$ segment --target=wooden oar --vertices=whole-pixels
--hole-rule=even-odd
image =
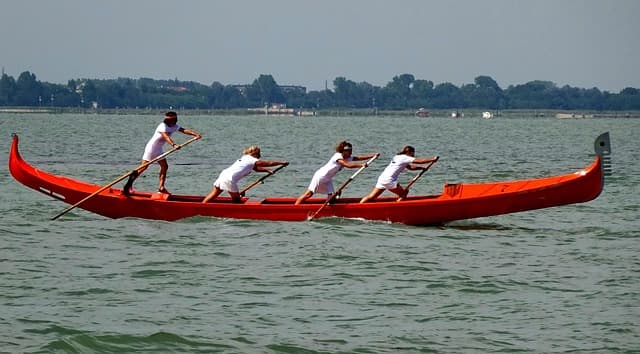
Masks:
[[[272,173],[267,174],[258,179],[250,184],[242,190],[241,190],[239,195],[244,196],[247,191],[257,185],[261,183],[264,183],[264,180],[270,176],[271,176],[281,169],[289,165],[288,164],[282,165],[272,171]]]
[[[365,165],[359,168],[342,186],[326,200],[323,204],[315,213],[310,216],[307,220],[311,220],[315,218],[325,207],[327,205],[337,198],[341,193],[354,178],[367,167],[376,159],[377,159],[379,155],[375,155],[365,163]]]
[[[426,166],[426,167],[422,169],[422,171],[411,180],[407,185],[405,189],[407,192],[411,186],[431,167],[434,163],[438,161],[439,157],[435,157],[437,158]]]
[[[67,208],[57,215],[50,220],[55,220],[61,216],[72,210],[80,205],[86,201],[90,199],[119,182],[123,180],[128,177],[139,169],[145,167],[162,159],[185,146],[198,139],[195,137],[179,145],[151,160],[141,164],[136,168],[119,177],[78,202],[75,204]]]

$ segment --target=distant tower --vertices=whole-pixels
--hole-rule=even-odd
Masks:
[[[5,72],[4,66],[2,66],[2,71],[1,76],[4,76]]]

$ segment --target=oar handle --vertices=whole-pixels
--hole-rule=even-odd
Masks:
[[[280,165],[280,166],[276,168],[270,173],[263,176],[250,184],[240,191],[240,196],[244,196],[247,191],[257,185],[264,182],[265,179],[273,175],[278,171],[282,169],[287,166],[288,166],[288,162],[287,164]]]
[[[67,208],[60,213],[53,217],[51,220],[55,220],[77,207],[86,201],[90,199],[119,182],[123,180],[128,177],[139,169],[145,167],[149,165],[165,158],[165,157],[178,150],[194,141],[199,139],[199,137],[195,137],[179,145],[151,160],[141,164],[136,168],[119,177],[78,202],[75,204]]]
[[[136,168],[130,171],[127,175],[127,176],[143,167],[145,167],[165,158],[167,156],[171,154],[185,146],[199,139],[198,137],[195,137],[183,143],[178,145],[167,151],[155,158],[151,160],[141,164]]]
[[[344,182],[338,190],[329,197],[317,211],[308,218],[308,220],[311,220],[317,216],[324,208],[324,207],[330,203],[340,195],[342,191],[353,179],[374,161],[379,157],[378,153],[371,158],[351,176],[348,180]]]
[[[422,171],[411,180],[406,187],[405,190],[407,190],[431,167],[434,163],[438,161],[439,157],[436,157],[436,159],[429,163],[426,167],[422,169]]]
[[[377,159],[379,155],[376,155],[371,158],[361,167],[346,181],[341,186],[331,197],[327,202],[328,203],[339,196],[343,189],[354,179],[366,168],[376,159]]]
[[[378,153],[371,158],[361,167],[350,177],[350,180],[352,180],[367,167],[374,161],[379,157]]]

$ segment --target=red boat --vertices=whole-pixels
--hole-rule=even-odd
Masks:
[[[107,188],[100,192],[101,186],[50,173],[37,169],[22,159],[18,149],[18,136],[14,135],[9,158],[9,169],[15,179],[26,186],[54,198],[73,205],[82,202],[78,207],[91,212],[111,218],[132,217],[171,221],[195,216],[282,221],[304,221],[312,217],[317,218],[334,217],[373,220],[414,225],[435,225],[458,220],[497,215],[585,202],[595,199],[602,191],[605,173],[609,172],[611,148],[608,133],[604,133],[595,140],[596,158],[588,167],[574,173],[537,179],[473,184],[445,184],[442,193],[437,195],[411,196],[400,202],[394,197],[383,197],[369,203],[359,204],[359,198],[340,198],[325,206],[325,199],[312,198],[302,205],[294,205],[295,197],[270,197],[262,199],[244,198],[241,203],[233,203],[229,198],[221,197],[207,204],[201,203],[205,196],[199,196],[137,192],[129,196],[124,196],[121,189]]]

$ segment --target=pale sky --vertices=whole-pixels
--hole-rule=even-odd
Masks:
[[[79,78],[111,79],[120,77],[189,80],[208,85],[215,81],[225,84],[251,83],[261,74],[271,74],[280,85],[302,85],[311,90],[323,89],[326,81],[331,90],[334,78],[341,76],[353,81],[385,86],[394,76],[406,73],[436,83],[450,82],[457,86],[470,83],[479,75],[491,76],[503,88],[536,80],[552,81],[558,85],[599,89],[617,93],[625,87],[640,87],[640,0],[336,0],[50,0],[0,0],[0,63],[6,74],[17,78],[22,71],[30,71],[41,81],[60,83]]]

